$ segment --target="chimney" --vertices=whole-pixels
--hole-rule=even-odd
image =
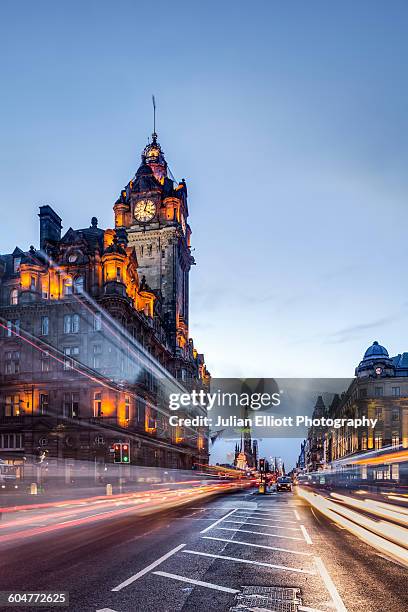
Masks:
[[[58,242],[61,238],[61,230],[62,228],[61,219],[53,209],[49,205],[40,206],[40,211],[39,215],[40,221],[40,249],[43,250],[47,241],[53,241]]]

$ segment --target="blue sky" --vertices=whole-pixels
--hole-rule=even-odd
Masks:
[[[0,117],[0,197],[3,213],[0,252],[37,243],[37,206],[49,202],[63,218],[64,227],[88,225],[95,214],[103,227],[112,226],[112,203],[138,166],[141,152],[151,131],[151,93],[157,97],[159,138],[175,177],[188,179],[196,265],[191,274],[191,331],[214,376],[351,376],[366,347],[376,338],[394,354],[408,349],[406,329],[408,313],[406,250],[408,178],[407,99],[408,5],[404,2],[237,2],[90,2],[2,1],[0,11],[1,112]]]

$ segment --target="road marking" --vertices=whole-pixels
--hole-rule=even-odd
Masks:
[[[225,592],[235,594],[241,592],[238,590],[214,584],[193,579],[178,575],[159,571],[157,571],[152,574],[177,580],[191,584]]]
[[[312,545],[313,543],[304,525],[300,525],[300,528],[302,532],[306,542],[308,543],[306,544]]]
[[[118,612],[110,608],[102,608],[104,609],[99,609],[95,611],[97,612]]]
[[[338,612],[348,612],[345,606],[329,573],[320,557],[315,557],[314,559],[316,567],[331,597],[337,611]]]
[[[300,517],[298,512],[296,511],[298,510],[294,510],[294,513],[297,520],[300,521]]]
[[[267,518],[263,516],[261,517],[252,516],[248,516],[236,514],[235,516],[239,518],[250,518],[255,520],[277,521],[278,517],[271,518]],[[288,523],[297,524],[297,521],[293,520],[284,520],[280,519],[278,520],[282,523]]]
[[[300,529],[295,527],[292,527],[280,526],[276,524],[271,524],[273,525],[267,524],[257,523],[248,521],[230,520],[226,520],[223,522],[228,523],[235,523],[247,525],[253,525],[257,526],[274,528],[287,530],[292,531],[300,531]]]
[[[235,508],[232,510],[224,516],[219,519],[212,524],[207,527],[201,531],[199,532],[201,533],[205,533],[213,528],[221,522],[225,520],[225,519],[236,511],[236,508]]]
[[[112,589],[112,592],[117,592],[121,590],[141,577],[156,567],[183,548],[186,544],[181,544],[170,551],[145,568],[121,583],[116,587]]]
[[[312,553],[302,552],[283,548],[257,544],[234,540],[223,538],[219,538],[211,536],[201,536],[205,539],[215,540],[224,542],[228,542],[234,544],[242,545],[259,548],[284,552],[305,556],[312,556]]]
[[[301,612],[322,612],[322,611],[317,609],[306,606],[300,606],[296,609]]]
[[[267,533],[248,530],[242,529],[238,529],[221,527],[217,527],[217,529],[221,530],[225,530],[232,531],[238,533],[248,533],[262,535],[272,537],[287,539],[301,541],[303,541],[303,538],[296,537],[292,536],[287,536],[276,534]]]
[[[306,570],[298,568],[294,568],[286,566],[257,561],[249,560],[227,556],[212,554],[208,553],[189,550],[183,550],[183,553],[196,555],[201,556],[232,561],[240,563],[248,564],[277,569],[299,573],[311,575],[317,575],[313,570]]]

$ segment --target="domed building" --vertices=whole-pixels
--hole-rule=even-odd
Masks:
[[[408,448],[408,353],[404,352],[395,356],[390,356],[389,351],[376,340],[366,350],[355,371],[355,377],[345,392],[335,396],[326,413],[327,418],[336,418],[359,419],[363,417],[375,420],[375,426],[354,428],[349,427],[333,428],[321,434],[321,446],[324,450],[323,464],[327,465],[334,464],[340,459],[374,450]],[[380,479],[395,481],[401,484],[404,475],[400,474],[398,462],[370,467],[360,466],[360,478],[375,481]],[[309,432],[309,446],[312,442],[312,432]]]

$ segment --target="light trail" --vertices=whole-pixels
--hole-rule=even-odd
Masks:
[[[408,568],[408,530],[402,528],[383,521],[376,521],[365,516],[316,493],[299,488],[298,495],[304,499],[312,506],[332,521],[356,536],[363,541],[383,554],[397,561]]]

